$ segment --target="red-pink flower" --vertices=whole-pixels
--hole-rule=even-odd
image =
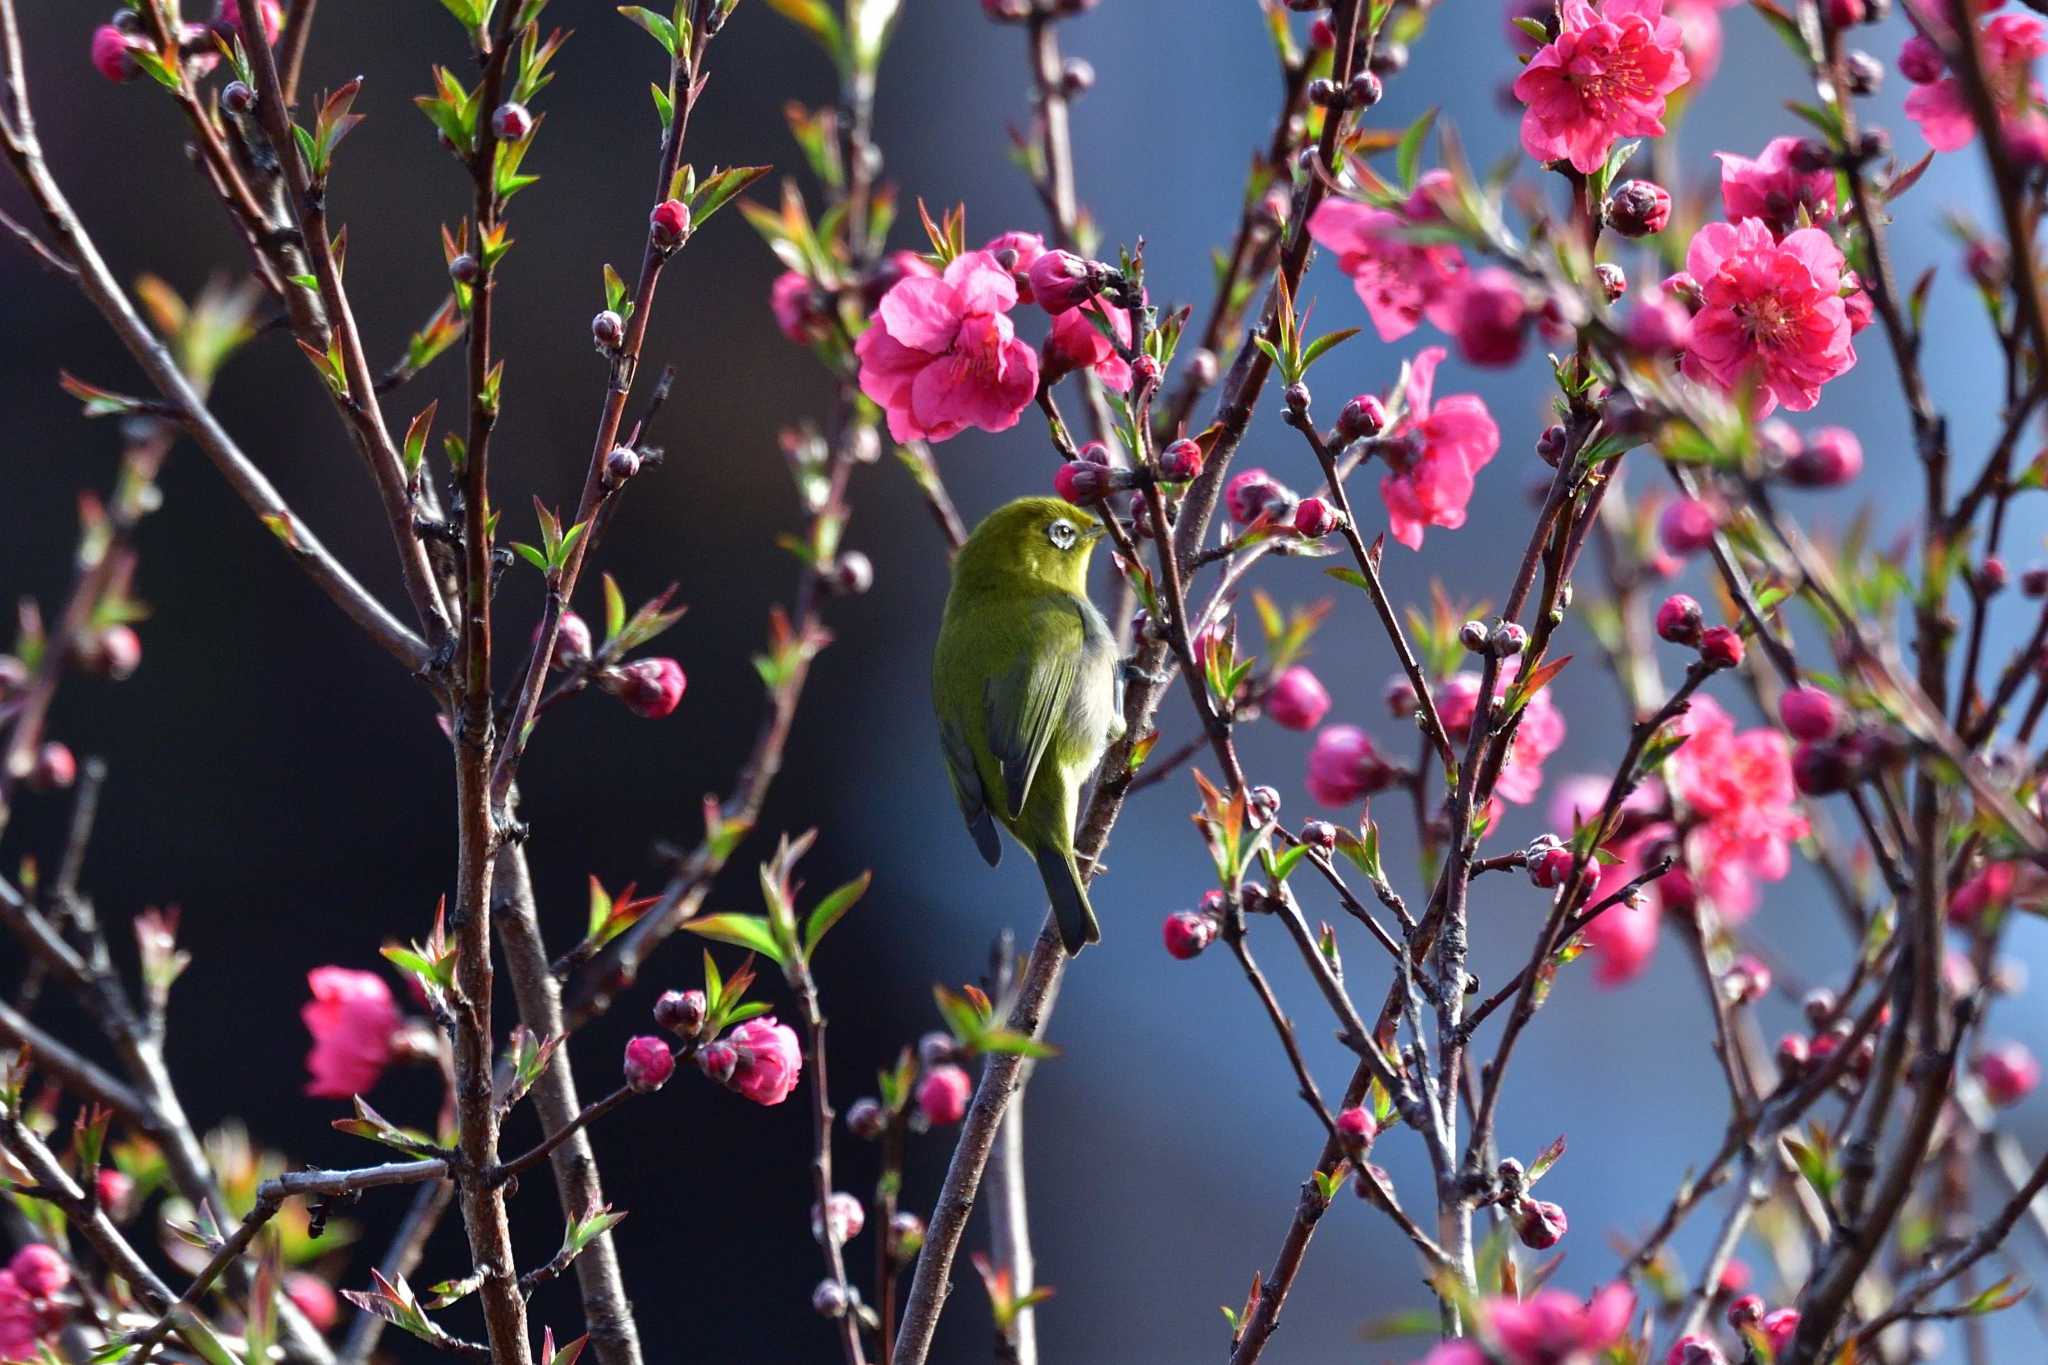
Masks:
[[[1474,273],[1457,296],[1452,330],[1466,362],[1482,366],[1504,366],[1512,364],[1522,353],[1532,312],[1519,279],[1500,267],[1488,267]]]
[[[1309,233],[1316,243],[1337,256],[1339,269],[1349,276],[1382,341],[1393,341],[1409,334],[1424,317],[1446,332],[1455,327],[1457,295],[1467,272],[1460,250],[1448,244],[1417,244],[1403,240],[1401,233],[1414,218],[1344,200],[1326,199],[1309,217]]]
[[[916,1097],[919,1108],[926,1121],[934,1126],[948,1126],[958,1122],[964,1117],[973,1089],[972,1079],[963,1068],[952,1064],[942,1064],[929,1069],[918,1086]]]
[[[56,1249],[44,1243],[30,1242],[20,1247],[10,1261],[7,1268],[23,1291],[30,1297],[47,1300],[58,1294],[69,1284],[71,1276],[69,1265]]]
[[[1951,893],[1949,912],[1952,922],[1964,925],[1974,925],[1987,909],[2001,909],[2010,902],[2017,877],[2017,866],[2010,862],[1990,863]]]
[[[2009,137],[2016,131],[2027,131],[2041,124],[2042,91],[2032,78],[2032,62],[2048,49],[2048,37],[2041,20],[2033,16],[2002,14],[1991,17],[1982,28],[1981,39],[1984,72]],[[1951,74],[1931,83],[1916,86],[1906,97],[1903,110],[1918,124],[1928,143],[1938,151],[1954,151],[1968,144],[1977,131],[1974,115],[1958,77]]]
[[[2016,1042],[2003,1042],[1990,1047],[1975,1061],[1974,1068],[1993,1105],[2007,1107],[2019,1103],[2038,1085],[2041,1074],[2040,1065],[2025,1046]]]
[[[1481,1312],[1509,1365],[1558,1365],[1594,1356],[1616,1341],[1625,1329],[1634,1305],[1634,1293],[1626,1284],[1615,1283],[1600,1290],[1585,1304],[1562,1290],[1544,1289],[1519,1302],[1503,1298],[1488,1300]]]
[[[401,1023],[400,1012],[386,983],[376,974],[329,965],[313,969],[307,976],[313,998],[301,1009],[301,1016],[314,1041],[306,1062],[311,1077],[305,1093],[322,1098],[349,1098],[372,1088],[392,1055],[392,1040]]]
[[[736,1053],[735,1066],[726,1086],[760,1105],[780,1105],[795,1090],[802,1068],[801,1049],[795,1032],[770,1015],[748,1020],[732,1029],[724,1040]]]
[[[1672,729],[1689,737],[1668,762],[1670,793],[1700,819],[1686,837],[1687,862],[1724,918],[1740,921],[1755,908],[1756,881],[1779,881],[1789,872],[1791,843],[1807,835],[1808,823],[1797,807],[1789,739],[1772,728],[1760,727],[1737,733],[1732,719],[1710,697],[1697,697]]]
[[[339,1316],[339,1300],[333,1288],[317,1275],[303,1272],[291,1272],[285,1276],[283,1287],[287,1296],[317,1331],[324,1332],[332,1328]]]
[[[1301,731],[1312,729],[1321,722],[1331,705],[1329,693],[1314,673],[1306,667],[1297,665],[1285,669],[1274,679],[1266,701],[1266,710],[1282,728]]]
[[[1423,350],[1412,363],[1406,392],[1407,412],[1393,435],[1385,456],[1391,470],[1379,484],[1394,538],[1412,549],[1420,549],[1427,526],[1455,529],[1463,526],[1477,471],[1493,458],[1499,447],[1499,431],[1480,398],[1462,393],[1433,401],[1434,377],[1446,351],[1439,346]]]
[[[1715,153],[1721,163],[1721,192],[1725,215],[1731,222],[1753,217],[1764,221],[1781,234],[1797,224],[1802,209],[1811,223],[1830,223],[1836,214],[1836,175],[1827,167],[1805,172],[1794,167],[1795,153],[1802,143],[1798,137],[1781,137],[1772,139],[1755,159],[1724,151]]]
[[[1532,58],[1514,83],[1514,93],[1527,108],[1520,131],[1523,150],[1541,162],[1568,161],[1584,175],[1601,170],[1612,144],[1619,138],[1662,135],[1666,96],[1687,82],[1689,71],[1681,49],[1683,32],[1675,20],[1664,17],[1664,0],[1563,0],[1560,35]]]
[[[830,319],[818,310],[815,292],[808,278],[793,269],[780,273],[771,287],[770,306],[779,330],[792,342],[808,345],[822,338],[830,329]]]
[[[1682,368],[1687,376],[1731,392],[1754,383],[1757,416],[1767,415],[1780,404],[1798,412],[1814,407],[1824,384],[1849,370],[1856,362],[1849,315],[1842,296],[1844,257],[1826,233],[1814,227],[1792,231],[1778,242],[1765,222],[1750,217],[1736,224],[1714,223],[1701,227],[1688,249],[1687,268],[1700,285],[1702,305],[1693,320]]]
[[[1008,312],[1018,303],[1015,282],[988,252],[967,252],[954,259],[941,277],[909,276],[898,281],[881,299],[873,324],[856,343],[861,391],[885,410],[891,435],[896,440],[944,440],[971,426],[995,433],[1012,427],[1036,394],[1039,363],[1034,349],[1017,338]]]
[[[1311,797],[1323,806],[1345,807],[1386,788],[1397,775],[1362,730],[1346,724],[1324,728],[1316,737],[1308,761],[1306,785]]]
[[[41,1332],[40,1314],[30,1296],[10,1271],[0,1270],[0,1360],[31,1360],[37,1355],[37,1342]]]
[[[1042,367],[1048,381],[1079,369],[1092,368],[1104,385],[1118,393],[1129,391],[1132,377],[1130,367],[1111,342],[1089,319],[1088,315],[1105,316],[1104,304],[1097,298],[1056,315],[1042,349]],[[1112,307],[1105,312],[1119,342],[1128,347],[1132,338],[1128,310]]]
[[[1430,1351],[1417,1365],[1489,1365],[1485,1352],[1471,1341],[1464,1339],[1457,1339],[1441,1343]]]
[[[1648,965],[1657,945],[1663,903],[1653,884],[1640,890],[1634,898],[1606,909],[1584,929],[1584,938],[1595,956],[1594,979],[1600,986],[1613,987],[1633,979]],[[1668,834],[1668,826],[1658,826],[1626,844],[1609,846],[1621,861],[1599,867],[1591,900],[1596,904],[1642,873],[1642,855],[1653,845],[1661,845]]]
[[[1560,747],[1565,736],[1565,721],[1549,696],[1547,686],[1538,690],[1525,706],[1495,789],[1497,796],[1519,805],[1532,802],[1541,787],[1543,762]],[[1465,737],[1476,714],[1482,675],[1464,670],[1448,678],[1432,692],[1440,718],[1454,742]],[[1521,661],[1515,658],[1502,666],[1494,695],[1503,697],[1510,691]]]
[[[1014,253],[1015,259],[1010,267],[1018,286],[1020,304],[1030,304],[1035,302],[1028,279],[1028,273],[1031,267],[1046,250],[1042,237],[1035,233],[1013,230],[1000,235],[984,245],[982,250],[995,257],[1006,251]]]

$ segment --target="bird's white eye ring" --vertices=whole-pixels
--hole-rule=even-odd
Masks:
[[[1070,550],[1076,543],[1078,534],[1074,525],[1063,517],[1051,522],[1047,528],[1047,538],[1053,546],[1062,551]]]

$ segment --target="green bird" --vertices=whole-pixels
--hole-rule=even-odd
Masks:
[[[1069,955],[1101,936],[1072,847],[1079,795],[1110,743],[1124,733],[1118,648],[1101,614],[1086,596],[1087,567],[1103,527],[1088,512],[1057,498],[1031,497],[1000,506],[977,526],[957,555],[933,664],[933,695],[947,767],[964,818],[982,856],[993,867],[1001,858],[998,822],[1035,858]]]

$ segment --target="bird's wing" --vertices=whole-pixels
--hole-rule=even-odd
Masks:
[[[1026,646],[1010,669],[987,680],[985,690],[987,747],[999,763],[1005,788],[1006,812],[1013,819],[1020,815],[1041,761],[1065,711],[1081,661],[1084,624],[1069,602],[1034,605],[1021,625]]]
[[[967,825],[979,851],[990,866],[999,865],[1002,849],[1000,836],[994,823],[970,742],[959,726],[950,717],[941,717],[942,748],[957,800]]]

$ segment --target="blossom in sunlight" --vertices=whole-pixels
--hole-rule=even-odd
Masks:
[[[1427,526],[1455,529],[1463,526],[1477,471],[1493,458],[1499,447],[1499,430],[1480,398],[1465,393],[1434,400],[1433,389],[1437,368],[1447,353],[1442,347],[1422,350],[1411,365],[1407,389],[1407,410],[1384,454],[1390,472],[1382,478],[1380,489],[1394,538],[1411,549],[1420,549]]]
[[[1747,218],[1738,223],[1711,223],[1699,229],[1688,250],[1687,268],[1699,284],[1702,306],[1693,318],[1682,368],[1687,376],[1731,392],[1754,384],[1757,416],[1769,415],[1779,404],[1799,412],[1817,404],[1822,386],[1852,368],[1856,360],[1849,312],[1842,296],[1844,257],[1827,233],[1813,227],[1792,231],[1779,242],[1763,220]]]
[[[1523,149],[1540,162],[1567,161],[1578,171],[1589,175],[1601,169],[1613,144],[1621,138],[1662,135],[1667,95],[1685,84],[1690,73],[1682,51],[1683,33],[1679,22],[1665,16],[1663,0],[1564,0],[1558,37],[1535,54],[1514,82],[1513,91],[1526,108],[1520,132]]]
[[[2033,61],[2048,50],[2048,30],[2039,18],[2028,15],[2002,14],[1991,17],[1983,26],[1980,37],[1986,80],[1999,110],[2007,137],[2021,142],[2035,141],[2045,121],[2040,109],[2044,95],[2032,76]],[[1917,124],[1929,144],[1938,151],[1955,151],[1971,142],[1978,127],[1960,78],[1952,74],[1917,86],[1906,97],[1903,110]]]
[[[961,253],[938,277],[911,275],[897,281],[881,299],[873,324],[856,343],[861,391],[885,410],[891,436],[898,441],[947,439],[970,426],[995,433],[1012,427],[1036,395],[1039,359],[1033,348],[1017,338],[1009,314],[1019,300],[1014,278],[987,251]]]
[[[1798,223],[1802,214],[1810,224],[1832,222],[1837,210],[1835,172],[1826,165],[1810,166],[1801,151],[1802,139],[1787,136],[1772,139],[1755,159],[1726,151],[1715,153],[1721,164],[1720,187],[1725,216],[1732,222],[1752,217],[1764,221],[1781,234]]]
[[[1667,770],[1671,794],[1700,821],[1686,835],[1687,862],[1724,918],[1740,920],[1755,908],[1758,881],[1780,881],[1789,872],[1791,844],[1808,833],[1808,823],[1799,810],[1792,773],[1790,740],[1773,728],[1760,727],[1738,732],[1731,717],[1711,698],[1698,695],[1672,728],[1688,738],[1669,760]]]
[[[393,1038],[401,1024],[400,1012],[385,981],[373,973],[325,965],[308,973],[312,999],[301,1008],[301,1017],[313,1037],[313,1047],[307,1058],[309,1095],[327,1098],[349,1098],[372,1088],[393,1055]]]
[[[1350,278],[1381,340],[1394,341],[1406,336],[1425,318],[1446,332],[1456,327],[1458,302],[1467,267],[1456,246],[1405,241],[1401,233],[1416,221],[1412,213],[1378,209],[1340,199],[1326,199],[1309,218],[1308,230],[1315,243],[1336,255],[1339,269]]]
[[[1626,1284],[1614,1283],[1596,1292],[1590,1301],[1582,1302],[1564,1290],[1542,1289],[1521,1301],[1503,1297],[1486,1300],[1479,1312],[1509,1365],[1552,1365],[1595,1356],[1622,1336],[1634,1307],[1634,1293]]]

